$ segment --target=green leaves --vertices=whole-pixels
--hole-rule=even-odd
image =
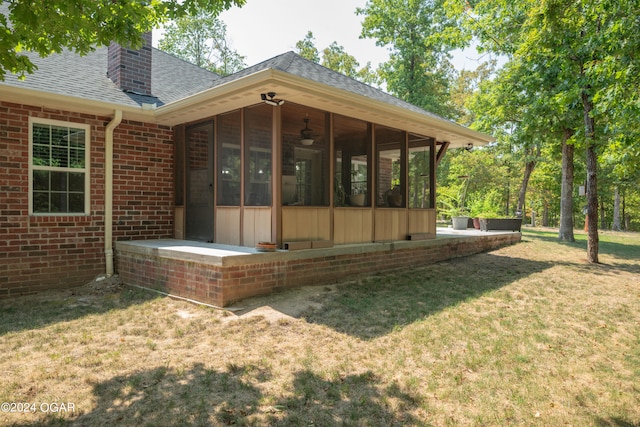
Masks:
[[[19,52],[26,51],[36,52],[43,57],[68,49],[82,55],[114,41],[123,45],[139,47],[141,43],[141,36],[171,18],[179,18],[199,8],[215,15],[234,5],[241,6],[246,0],[148,0],[117,1],[109,0],[49,0],[41,2],[34,2],[26,0],[12,0],[1,4],[0,11],[7,15],[0,15],[0,81],[4,80],[7,72],[22,76],[33,72],[35,68],[32,62]]]
[[[318,63],[320,62],[320,56],[318,50],[315,45],[315,39],[312,32],[308,31],[304,39],[297,42],[295,46],[296,48],[297,54],[313,62]]]
[[[164,36],[158,43],[160,49],[213,72],[223,75],[231,74],[245,68],[244,57],[231,48],[226,36],[226,25],[218,19],[217,15],[202,9],[197,9],[193,15],[189,15],[178,18],[167,26]]]
[[[454,77],[454,70],[448,60],[450,51],[463,45],[467,39],[461,31],[456,18],[447,15],[443,0],[402,0],[398,1],[380,0],[369,0],[364,8],[359,8],[356,13],[364,16],[363,27],[361,37],[376,39],[376,45],[389,47],[390,59],[381,66],[381,76],[390,92],[406,101],[448,118],[453,118],[456,114],[455,108],[450,101],[449,93]]]
[[[377,85],[379,80],[376,71],[372,70],[370,61],[362,69],[355,57],[346,52],[344,46],[340,45],[335,41],[329,46],[322,51],[322,59],[318,50],[315,45],[315,39],[312,32],[308,31],[305,38],[296,42],[296,50],[299,55],[309,60],[320,64],[328,68],[360,81],[372,85]]]

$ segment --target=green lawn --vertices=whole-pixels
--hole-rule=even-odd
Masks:
[[[393,274],[377,275],[362,281],[311,288],[242,302],[249,312],[241,315],[210,309],[132,289],[105,295],[68,291],[0,301],[0,402],[35,403],[36,413],[0,413],[0,425],[136,425],[275,425],[308,426],[346,425],[363,426],[415,425],[640,426],[640,234],[602,233],[599,265],[587,264],[585,236],[579,233],[575,244],[558,244],[555,231],[524,230],[522,243],[488,253]],[[55,413],[41,411],[64,402],[66,410]]]

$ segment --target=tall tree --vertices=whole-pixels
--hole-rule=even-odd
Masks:
[[[619,96],[631,91],[638,93],[631,84],[633,72],[640,64],[636,53],[638,46],[638,26],[636,21],[640,11],[640,2],[632,0],[478,0],[471,6],[464,0],[449,0],[449,4],[464,16],[485,48],[507,53],[527,64],[532,73],[545,76],[545,82],[556,82],[556,95],[552,98],[542,98],[546,101],[557,101],[567,111],[577,104],[582,109],[582,124],[575,123],[568,127],[576,131],[576,139],[582,141],[586,152],[587,174],[588,247],[587,254],[590,262],[598,263],[598,153],[604,145],[608,136],[604,126],[598,127],[598,123],[605,124],[607,116],[620,109],[628,111],[631,104],[627,96]],[[632,99],[637,99],[637,95],[632,95]]]
[[[524,214],[526,194],[529,182],[539,160],[542,145],[549,143],[556,134],[550,131],[557,123],[545,116],[551,105],[536,102],[541,86],[541,77],[530,71],[522,61],[515,58],[506,63],[496,74],[494,79],[484,81],[470,103],[476,118],[473,126],[485,131],[493,132],[498,138],[499,143],[504,146],[506,151],[517,157],[523,166],[523,173],[518,194],[516,213]]]
[[[456,110],[450,99],[450,88],[455,76],[454,69],[450,62],[450,51],[462,45],[464,41],[458,29],[457,22],[446,14],[442,0],[369,0],[364,8],[358,8],[356,13],[364,17],[361,37],[376,39],[376,45],[387,47],[390,52],[390,60],[381,65],[381,75],[389,91],[402,99],[448,118],[455,118]]]
[[[627,21],[629,16],[637,17],[640,10],[640,4],[635,0],[608,0],[554,1],[546,0],[541,2],[531,21],[530,43],[525,43],[522,47],[529,50],[535,46],[539,52],[534,56],[555,66],[573,70],[572,82],[582,104],[583,120],[583,129],[582,134],[586,148],[588,241],[587,254],[590,262],[595,263],[599,262],[598,207],[598,153],[604,145],[607,136],[603,130],[601,135],[597,134],[597,121],[606,122],[606,118],[610,113],[604,104],[597,101],[600,94],[607,91],[609,86],[615,84],[609,69],[603,69],[600,64],[606,63],[618,73],[626,73],[626,69],[620,66],[621,60],[635,53],[633,49],[637,48],[638,27]],[[627,105],[627,100],[622,98],[617,100],[623,105]],[[634,28],[620,28],[626,25],[631,24]]]
[[[574,242],[575,240],[573,229],[574,229],[573,216],[573,199],[574,173],[574,146],[571,139],[575,133],[573,129],[565,128],[563,133],[562,146],[562,166],[561,191],[560,222],[558,239],[561,241]]]
[[[621,231],[625,225],[625,212],[624,205],[627,195],[640,187],[640,130],[625,120],[617,124],[612,124],[609,128],[618,133],[616,137],[609,140],[609,145],[604,149],[599,161],[603,166],[603,170],[607,171],[610,179],[612,188],[610,192],[601,192],[605,197],[614,194],[612,220],[612,230]],[[634,119],[629,117],[630,121]]]
[[[376,85],[378,81],[376,72],[372,70],[370,61],[361,69],[359,63],[354,56],[348,54],[343,46],[334,41],[327,48],[323,49],[321,58],[318,50],[315,45],[315,39],[312,32],[308,31],[304,38],[296,43],[296,50],[299,55],[314,62],[319,63],[328,68],[368,84]]]
[[[367,62],[365,66],[361,68],[359,63],[354,56],[348,54],[343,46],[339,45],[334,41],[331,45],[323,50],[323,57],[321,63],[321,65],[368,84],[376,84],[377,80],[376,72],[372,71],[371,63]]]
[[[166,27],[164,35],[158,45],[160,49],[216,73],[223,75],[228,75],[245,68],[244,57],[231,48],[226,33],[226,25],[214,14],[202,9],[197,9],[195,13],[183,16],[173,21]]]
[[[113,41],[138,48],[142,42],[141,35],[171,19],[177,19],[190,13],[194,13],[199,8],[217,14],[233,5],[242,6],[246,0],[165,0],[143,1],[83,0],[68,1],[62,0],[32,1],[28,0],[8,0],[0,3],[0,81],[9,71],[22,77],[35,71],[36,67],[23,52],[32,51],[43,57],[69,49],[83,56],[97,47],[109,45]]]
[[[463,69],[458,72],[450,92],[451,102],[456,111],[457,122],[465,126],[473,126],[478,118],[476,112],[472,107],[474,101],[474,97],[478,92],[482,83],[491,79],[496,69],[498,63],[494,60],[490,60],[480,64],[475,70],[467,70]]]
[[[529,181],[539,159],[542,146],[549,144],[557,144],[564,132],[565,123],[573,120],[575,113],[558,101],[565,97],[566,88],[558,83],[558,70],[544,68],[529,62],[526,56],[518,54],[518,48],[523,44],[523,33],[521,29],[527,19],[527,9],[522,3],[506,1],[486,2],[475,2],[473,9],[470,3],[453,0],[446,3],[452,15],[458,14],[464,29],[474,34],[480,42],[480,50],[495,52],[508,60],[494,80],[486,81],[476,99],[475,110],[476,126],[482,126],[486,131],[497,130],[499,144],[508,143],[522,159],[524,171],[518,199],[517,212],[525,212],[524,203]],[[567,213],[562,227],[568,227],[568,233],[573,240],[572,191],[567,191],[562,205]],[[566,172],[573,167],[573,159],[564,162],[563,179],[570,179],[571,173]],[[495,21],[501,24],[494,28]]]

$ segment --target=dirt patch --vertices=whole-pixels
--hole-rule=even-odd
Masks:
[[[94,279],[79,287],[71,289],[71,295],[97,295],[101,296],[118,292],[123,289],[123,283],[118,274],[114,274],[109,277],[103,274],[99,274]]]
[[[115,295],[122,291],[125,286],[119,276],[115,274],[108,278],[104,274],[100,274],[90,281],[81,286],[73,287],[66,287],[58,289],[49,289],[33,294],[15,297],[16,298],[30,299],[35,302],[52,301],[64,301],[76,298],[81,301],[88,302],[92,301],[107,295]]]
[[[292,289],[264,296],[254,297],[243,300],[238,303],[232,305],[227,308],[232,315],[223,318],[226,322],[246,318],[260,316],[266,320],[272,322],[281,319],[299,318],[300,314],[311,308],[316,309],[321,309],[323,299],[335,293],[338,289],[338,285],[327,285],[325,286],[309,286]]]

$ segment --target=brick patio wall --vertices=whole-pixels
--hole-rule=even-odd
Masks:
[[[111,118],[9,103],[0,102],[0,297],[28,294],[47,289],[71,287],[81,285],[105,270],[104,241],[104,147],[105,127]],[[173,216],[173,147],[171,129],[153,124],[123,121],[114,134],[114,238],[118,240],[172,237]],[[91,125],[91,184],[90,191],[91,203],[89,215],[56,216],[29,215],[28,210],[28,120],[29,116]]]
[[[247,297],[266,294],[282,289],[310,285],[326,284],[370,275],[379,272],[407,269],[483,252],[519,242],[521,238],[521,233],[510,233],[481,236],[442,238],[436,240],[399,242],[341,246],[317,250],[251,254],[221,259],[201,257],[190,259],[181,259],[168,253],[119,243],[117,249],[118,271],[125,284],[135,285],[222,307]]]

